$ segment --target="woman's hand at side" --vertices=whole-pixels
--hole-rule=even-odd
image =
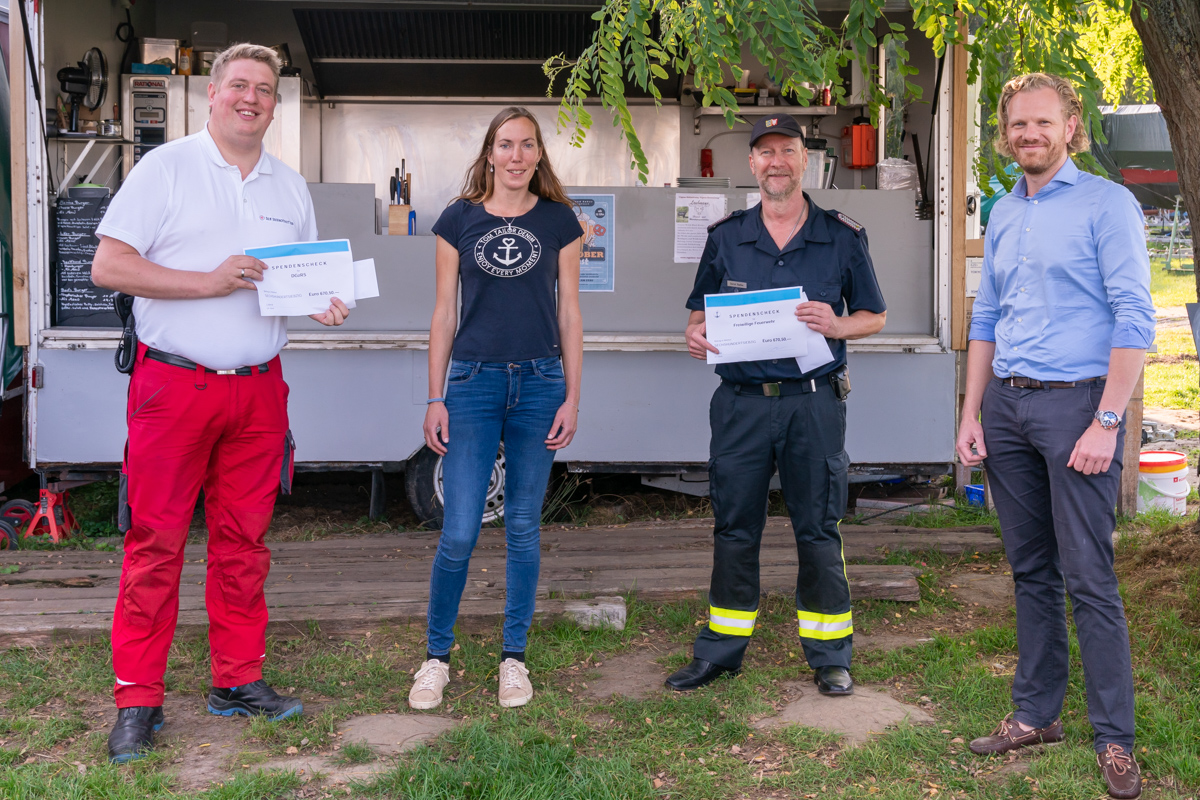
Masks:
[[[423,426],[424,438],[428,447],[439,455],[445,455],[449,441],[448,422],[448,412],[443,402],[436,402],[428,405]]]
[[[557,412],[546,442],[548,450],[561,450],[570,444],[577,430],[582,368],[582,322],[579,304],[580,257],[582,241],[581,237],[562,247],[559,253],[558,266],[558,322],[566,392],[564,401]]]
[[[445,383],[447,368],[451,358],[452,345],[457,324],[457,306],[459,275],[459,259],[457,248],[438,235],[436,242],[436,290],[435,307],[431,321],[429,350],[428,354],[429,398],[444,398],[447,387]],[[449,440],[448,411],[443,400],[428,403],[423,426],[423,432],[426,444],[431,450],[439,455],[446,455]]]
[[[578,409],[569,403],[563,402],[557,412],[548,437],[545,441],[548,450],[558,450],[567,447],[571,442],[576,432],[578,423]]]

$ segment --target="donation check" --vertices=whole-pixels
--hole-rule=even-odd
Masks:
[[[349,240],[337,240],[293,243],[246,249],[245,254],[263,261],[268,266],[257,288],[261,316],[302,316],[322,313],[329,308],[332,298],[336,297],[347,303],[355,298],[355,273]]]
[[[705,295],[706,338],[720,353],[707,352],[707,363],[714,364],[796,357],[807,355],[808,327],[794,316],[796,307],[803,300],[800,286],[767,290]]]

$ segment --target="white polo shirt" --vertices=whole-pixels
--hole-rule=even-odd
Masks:
[[[173,269],[209,273],[231,255],[241,255],[246,248],[318,239],[312,200],[303,177],[264,151],[252,172],[243,181],[237,166],[226,163],[206,127],[203,131],[152,149],[135,165],[108,208],[96,234],[126,242],[152,263]],[[238,289],[226,297],[182,300],[134,299],[138,338],[151,348],[178,355],[213,369],[229,369],[268,362],[286,343],[286,317],[261,317],[255,291]]]

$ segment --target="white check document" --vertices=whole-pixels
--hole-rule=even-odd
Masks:
[[[355,299],[355,270],[349,240],[337,240],[293,243],[246,249],[245,254],[259,259],[267,265],[261,281],[256,284],[261,316],[302,316],[323,313],[329,308],[332,298],[336,297],[348,303]]]
[[[706,338],[720,353],[707,352],[707,363],[714,364],[802,357],[807,355],[811,332],[807,325],[796,318],[794,311],[804,296],[799,286],[786,288],[705,295]]]
[[[834,360],[829,344],[825,337],[817,331],[810,328],[805,323],[807,344],[807,353],[796,358],[797,365],[802,373],[807,373]],[[808,298],[802,290],[800,296],[800,302],[806,302]]]

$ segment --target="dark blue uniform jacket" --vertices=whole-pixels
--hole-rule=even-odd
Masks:
[[[710,227],[708,239],[697,273],[694,287],[686,305],[689,310],[704,310],[704,295],[711,294],[800,286],[810,300],[828,303],[839,316],[848,307],[850,314],[861,309],[880,314],[886,309],[868,249],[867,234],[860,224],[834,210],[821,209],[805,194],[810,209],[805,224],[781,252],[762,222],[761,206],[736,211]],[[716,373],[726,380],[736,383],[760,383],[820,377],[840,369],[846,362],[846,341],[829,339],[834,361],[803,375],[793,358],[716,365]]]

